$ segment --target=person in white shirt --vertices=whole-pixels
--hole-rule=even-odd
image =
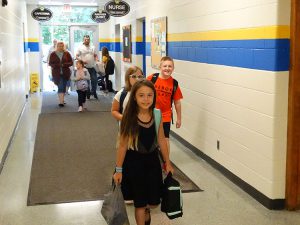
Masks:
[[[49,66],[49,58],[51,53],[56,50],[56,46],[58,41],[56,40],[58,39],[53,39],[53,45],[49,48],[47,58],[47,63]]]
[[[91,80],[91,84],[87,93],[87,99],[90,99],[90,95],[93,95],[95,99],[99,99],[98,98],[96,91],[97,87],[97,73],[95,69],[96,61],[98,57],[93,46],[90,45],[90,37],[89,35],[85,35],[83,39],[83,43],[78,49],[76,53],[76,59],[78,60],[82,60],[90,75]]]

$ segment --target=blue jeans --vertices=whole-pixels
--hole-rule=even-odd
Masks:
[[[58,89],[58,93],[65,93],[66,89],[67,80],[65,79],[61,76],[60,77],[59,84],[57,85]]]
[[[91,81],[91,91],[90,91],[92,95],[96,95],[97,85],[97,73],[95,69],[93,68],[87,68],[88,71],[90,75]]]

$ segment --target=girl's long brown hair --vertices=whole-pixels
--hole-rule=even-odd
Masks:
[[[120,135],[123,137],[128,137],[128,148],[134,149],[136,150],[137,148],[139,132],[138,119],[139,108],[136,101],[136,93],[141,87],[146,86],[152,89],[154,94],[153,104],[149,107],[149,113],[152,115],[156,100],[156,93],[155,88],[152,82],[148,80],[144,79],[140,80],[139,80],[133,85],[128,103],[123,114],[122,121],[121,119]]]

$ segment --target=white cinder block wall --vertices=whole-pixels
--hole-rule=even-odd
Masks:
[[[183,116],[181,129],[172,128],[173,131],[243,180],[271,199],[280,199],[285,198],[286,133],[287,129],[288,71],[273,71],[261,69],[252,69],[181,60],[175,60],[175,71],[174,76],[179,82],[185,98],[182,102]],[[239,39],[249,39],[247,29],[263,27],[272,28],[272,26],[285,25],[290,26],[290,0],[257,0],[251,1],[247,0],[175,1],[150,1],[143,1],[143,6],[139,6],[138,10],[125,17],[117,19],[116,23],[127,25],[131,23],[134,32],[135,19],[146,17],[146,28],[148,43],[150,39],[150,20],[157,17],[168,16],[168,35],[177,34],[188,35],[192,32],[204,32],[213,37],[215,32],[232,29],[231,36],[239,35],[238,31],[243,33],[244,37]],[[147,74],[157,71],[151,67],[151,57],[147,56]],[[220,150],[217,150],[217,140],[220,140]]]
[[[10,0],[7,6],[5,7],[0,6],[0,58],[1,62],[0,69],[0,78],[1,80],[0,95],[0,163],[3,158],[22,110],[26,100],[26,94],[28,94],[28,77],[26,73],[27,69],[25,64],[24,45],[25,32],[27,24],[26,23],[26,6],[24,1]]]

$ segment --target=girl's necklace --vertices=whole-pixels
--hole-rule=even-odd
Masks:
[[[141,120],[138,118],[138,121],[143,124],[149,124],[152,120],[152,116],[148,122],[145,122]]]
[[[138,116],[138,123],[142,126],[147,128],[151,126],[153,122],[153,117],[151,116],[149,121],[146,122],[142,121]]]

